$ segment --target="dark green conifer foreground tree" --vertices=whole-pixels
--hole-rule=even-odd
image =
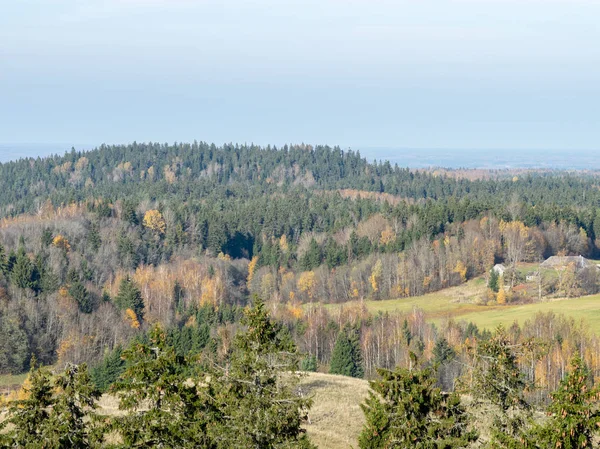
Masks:
[[[47,424],[49,417],[49,408],[53,403],[53,386],[50,379],[50,374],[48,370],[38,366],[34,357],[31,362],[31,367],[28,381],[31,386],[25,387],[26,398],[12,402],[8,411],[8,418],[0,426],[0,439],[1,447],[18,447],[26,449],[38,448],[40,442],[47,438]],[[8,423],[13,426],[5,435],[2,428],[6,428]]]
[[[36,361],[32,359],[29,380],[29,385],[24,391],[26,398],[11,402],[7,419],[4,424],[11,424],[4,433],[0,425],[0,447],[34,449],[87,449],[98,446],[102,437],[102,432],[96,421],[93,411],[96,399],[101,395],[92,383],[86,365],[68,365],[64,373],[58,375],[53,383],[49,370],[37,365]]]
[[[474,366],[468,376],[470,384],[469,389],[477,401],[489,404],[493,407],[493,422],[491,430],[492,440],[490,446],[494,448],[523,449],[535,446],[529,436],[531,427],[531,407],[525,398],[524,392],[528,385],[518,365],[518,358],[517,351],[524,352],[531,349],[529,344],[515,345],[511,342],[507,333],[503,326],[499,326],[491,338],[478,343],[477,347],[471,349],[474,356]]]
[[[600,411],[597,405],[600,398],[600,388],[591,386],[590,373],[579,353],[571,361],[569,374],[562,381],[558,389],[551,394],[552,402],[548,409],[551,419],[539,431],[539,448],[585,449],[594,447],[594,435],[598,435],[600,428]]]
[[[259,448],[263,449],[288,448],[313,448],[301,427],[311,404],[310,400],[299,396],[296,391],[300,377],[297,373],[299,366],[299,355],[289,333],[280,325],[271,320],[262,300],[255,297],[253,307],[246,310],[242,323],[248,327],[246,331],[238,334],[235,338],[233,352],[228,366],[216,381],[218,385],[215,389],[222,419],[212,430],[211,434],[219,449],[240,448]]]
[[[119,408],[128,412],[125,416],[114,417],[109,428],[115,431],[123,438],[123,448],[211,448],[215,447],[207,434],[209,425],[216,425],[220,418],[211,398],[214,397],[211,382],[205,383],[205,379],[196,380],[188,378],[190,361],[176,355],[174,348],[167,345],[165,333],[158,325],[151,330],[149,343],[135,343],[122,354],[128,366],[121,377],[112,387],[112,392],[116,394],[120,401]]]
[[[378,372],[381,378],[370,382],[371,391],[362,408],[366,418],[366,422],[359,437],[359,446],[363,449],[380,449],[387,448],[410,449],[445,449],[465,447],[477,438],[476,432],[467,429],[467,417],[457,394],[445,395],[436,386],[436,376],[431,368],[409,370],[402,367],[393,371],[379,368]]]

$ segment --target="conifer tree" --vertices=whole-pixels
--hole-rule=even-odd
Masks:
[[[138,319],[143,319],[144,313],[144,303],[142,297],[141,292],[135,283],[131,278],[127,277],[122,279],[119,288],[118,293],[114,299],[114,302],[117,307],[122,310],[130,309],[134,311]]]
[[[7,274],[8,270],[8,261],[6,253],[4,246],[0,243],[0,274]]]
[[[313,448],[301,427],[302,423],[311,404],[310,400],[299,396],[296,391],[299,380],[298,370],[299,354],[287,329],[271,320],[262,300],[255,298],[253,306],[246,311],[242,322],[248,329],[236,336],[230,362],[226,370],[222,371],[216,380],[219,406],[222,419],[217,426],[212,427],[211,433],[219,449],[228,449],[233,447],[274,449],[279,448]]]
[[[94,305],[89,293],[86,288],[81,282],[77,281],[71,285],[69,289],[69,293],[73,299],[77,302],[79,309],[82,313],[92,313]]]
[[[370,382],[371,390],[367,399],[361,406],[367,420],[359,437],[359,448],[364,449],[379,449],[387,448],[410,449],[414,448],[425,449],[454,448],[465,447],[478,438],[476,432],[467,430],[468,418],[457,394],[443,395],[439,388],[435,387],[436,379],[434,371],[430,368],[412,370],[400,368],[393,371],[384,369],[377,369],[381,378]]]
[[[339,333],[332,354],[330,364],[330,374],[339,374],[351,377],[362,378],[364,374],[364,371],[359,339],[356,331],[347,327]]]
[[[551,417],[546,424],[539,431],[541,447],[571,449],[585,449],[594,447],[594,435],[598,435],[600,428],[600,411],[598,407],[598,400],[600,393],[600,388],[592,385],[592,381],[589,370],[578,353],[570,362],[570,370],[568,374],[561,382],[557,390],[551,394],[552,400],[548,410]]]
[[[189,360],[177,356],[173,348],[167,345],[165,332],[158,326],[154,326],[150,333],[149,343],[135,343],[122,354],[128,366],[118,381],[113,384],[111,391],[119,397],[119,408],[130,412],[122,417],[115,417],[110,424],[110,429],[117,431],[122,438],[125,447],[150,448],[160,447],[173,448],[211,448],[215,446],[207,434],[208,427],[217,425],[219,417],[212,400],[215,394],[210,383],[204,379],[188,380],[188,374],[191,368]]]
[[[493,292],[497,293],[499,289],[499,279],[498,274],[493,268],[490,272],[490,274],[488,282],[488,286]]]
[[[433,349],[434,363],[439,364],[443,364],[451,360],[456,356],[456,352],[450,346],[445,338],[442,337],[437,340]]]
[[[474,366],[468,377],[471,383],[470,390],[476,400],[490,402],[496,410],[491,431],[492,437],[492,447],[517,449],[532,447],[532,443],[528,437],[531,420],[531,407],[524,397],[524,390],[528,385],[523,374],[519,369],[516,350],[529,351],[532,345],[528,342],[518,347],[511,342],[503,326],[499,326],[489,340],[480,341],[476,348],[470,348],[475,360]]]
[[[36,449],[40,447],[40,441],[44,441],[48,437],[47,433],[48,429],[47,423],[50,416],[50,406],[54,405],[53,394],[53,387],[48,369],[38,366],[36,359],[32,358],[29,376],[23,389],[25,398],[14,401],[10,404],[7,421],[0,425],[0,434],[2,434],[2,425],[11,424],[12,426],[4,437],[8,447],[15,447],[27,449]]]
[[[11,279],[14,285],[20,288],[24,289],[28,288],[33,289],[35,286],[34,265],[26,253],[24,247],[20,247],[16,255],[16,259],[12,268]]]
[[[79,366],[68,364],[64,372],[57,377],[54,384],[57,391],[49,420],[47,424],[48,430],[46,437],[50,447],[58,449],[87,449],[93,447],[102,437],[102,432],[97,425],[97,417],[94,412],[96,405],[96,400],[100,397],[100,393],[93,383],[85,364]]]
[[[91,370],[91,376],[97,388],[102,392],[107,391],[110,386],[118,379],[125,369],[125,362],[122,357],[123,350],[120,345],[112,350],[114,351],[109,352],[98,365]]]
[[[316,372],[318,367],[317,358],[313,355],[309,355],[302,359],[301,366],[301,370],[303,371],[312,372]]]

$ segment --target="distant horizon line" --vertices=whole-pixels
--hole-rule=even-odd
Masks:
[[[30,146],[50,148],[66,146],[73,147],[77,150],[77,147],[87,147],[91,149],[95,149],[103,145],[111,146],[120,145],[129,145],[134,143],[165,143],[169,144],[182,143],[203,142],[218,145],[230,144],[241,145],[255,145],[263,147],[270,145],[280,148],[286,145],[300,145],[300,144],[329,146],[333,147],[337,146],[344,150],[348,149],[353,151],[358,150],[414,150],[447,151],[457,150],[466,151],[547,151],[556,152],[579,151],[600,151],[600,147],[596,148],[587,148],[527,147],[500,147],[488,146],[466,147],[458,146],[446,147],[424,146],[404,146],[382,145],[344,145],[332,143],[312,143],[305,141],[300,142],[274,143],[264,143],[232,141],[225,141],[221,143],[214,141],[200,139],[186,140],[174,140],[170,142],[158,140],[134,140],[118,143],[103,142],[98,144],[85,143],[51,142],[0,142],[0,149],[13,146],[18,147]]]

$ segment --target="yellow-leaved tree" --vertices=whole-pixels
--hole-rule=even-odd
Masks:
[[[160,211],[156,210],[149,210],[145,213],[143,221],[143,225],[150,230],[160,235],[165,234],[166,230],[166,223]]]
[[[500,286],[497,296],[497,303],[502,305],[507,303],[507,297],[505,289],[503,285],[501,283]]]
[[[71,248],[69,241],[63,236],[59,234],[53,239],[52,244],[57,248],[61,249],[65,252],[69,252]]]

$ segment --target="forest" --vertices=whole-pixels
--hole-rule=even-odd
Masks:
[[[480,279],[487,285],[476,306],[517,304],[600,293],[600,271],[593,262],[582,268],[574,264],[543,271],[540,264],[551,256],[582,256],[591,261],[600,255],[600,179],[584,173],[534,172],[473,178],[406,169],[383,162],[368,162],[358,153],[325,146],[296,145],[280,147],[194,144],[131,144],[0,164],[0,375],[30,372],[28,394],[15,390],[7,401],[7,447],[36,447],[25,435],[48,431],[49,447],[159,447],[228,447],[313,447],[300,428],[311,401],[297,396],[292,373],[318,371],[370,379],[373,393],[364,405],[366,421],[359,447],[411,447],[409,441],[423,440],[423,448],[462,447],[489,442],[494,447],[593,447],[598,415],[596,381],[600,376],[600,340],[580,321],[551,313],[540,314],[527,322],[492,331],[450,316],[432,322],[419,307],[409,312],[370,313],[364,302],[416,297]],[[93,404],[104,391],[118,396],[128,419],[122,423],[96,423]],[[496,418],[486,431],[473,431],[471,411],[460,404],[465,394],[494,409]],[[270,417],[251,440],[241,440],[254,408]],[[556,446],[557,417],[566,412],[565,432],[578,435],[572,446]],[[69,446],[51,420],[70,423],[80,445]],[[582,395],[576,407],[565,409],[565,392]],[[247,384],[257,378],[274,389],[268,394]],[[419,411],[411,409],[409,395],[425,398]],[[536,271],[536,282],[528,287],[524,265]],[[545,410],[549,419],[534,421],[533,412]],[[139,400],[150,404],[141,415],[135,411]],[[194,435],[176,435],[183,426],[194,430]],[[277,432],[281,440],[259,440]],[[114,443],[100,435],[119,434]],[[500,277],[494,267],[500,263],[504,268]]]

